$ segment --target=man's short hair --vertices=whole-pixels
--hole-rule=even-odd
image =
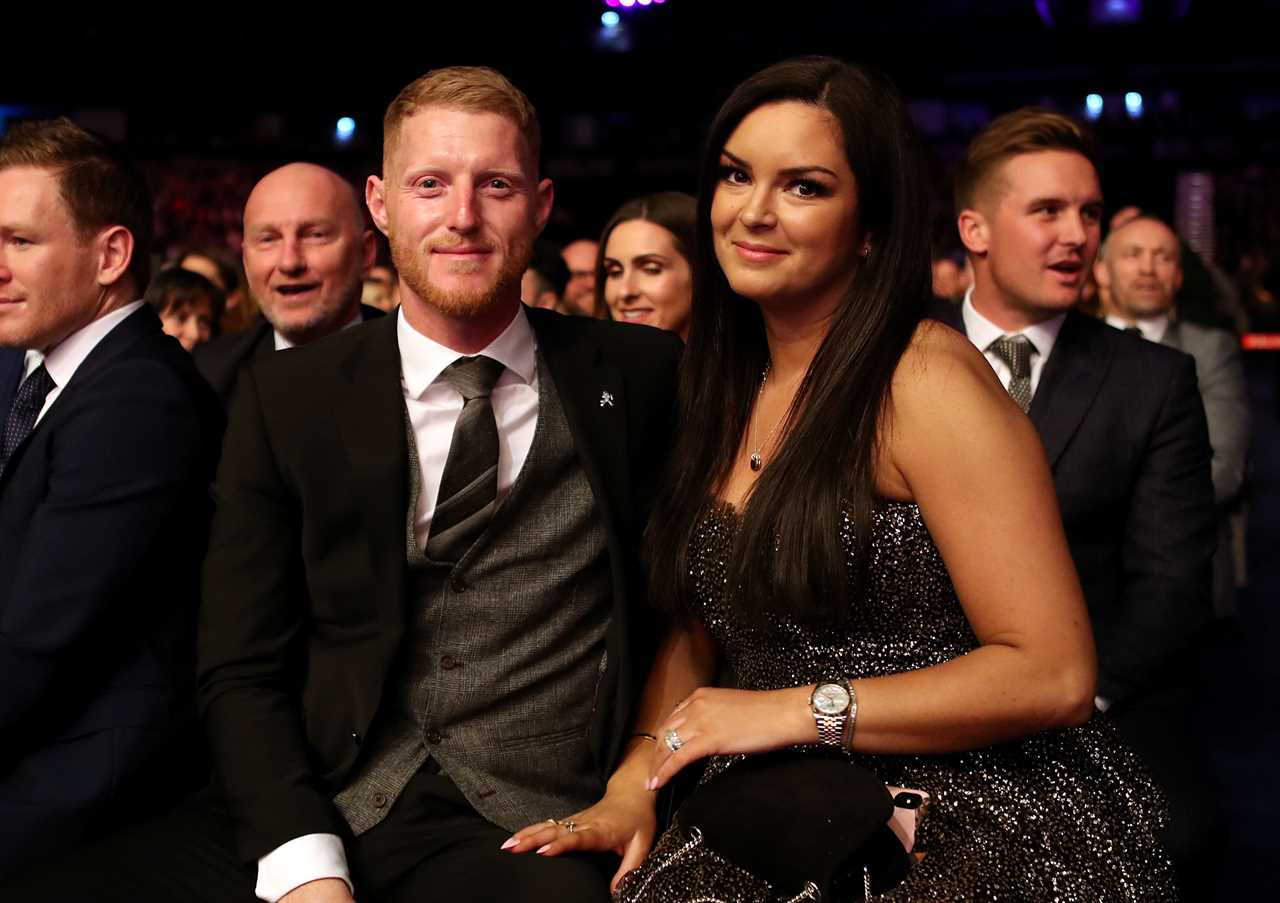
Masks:
[[[106,227],[123,226],[131,233],[135,244],[129,270],[136,292],[141,294],[148,286],[153,232],[153,211],[151,194],[140,171],[121,151],[104,139],[64,117],[54,119],[14,124],[0,140],[0,170],[22,166],[55,171],[61,197],[81,238],[86,239]]]
[[[403,121],[424,108],[433,106],[478,113],[493,113],[506,117],[516,124],[526,140],[536,168],[539,160],[540,146],[540,129],[535,109],[526,95],[500,73],[490,67],[447,67],[428,72],[405,87],[390,104],[384,117],[384,166],[394,151]]]
[[[1105,261],[1114,234],[1133,223],[1144,221],[1152,222],[1164,227],[1174,235],[1176,248],[1175,255],[1175,260],[1181,267],[1182,261],[1182,255],[1181,240],[1173,226],[1156,215],[1140,211],[1137,215],[1124,221],[1122,225],[1111,229],[1107,236],[1100,242],[1096,260]]]
[[[1081,125],[1071,118],[1047,109],[1038,107],[1024,107],[999,116],[972,139],[962,160],[955,179],[955,205],[957,213],[975,206],[978,194],[991,182],[1005,162],[1018,155],[1049,150],[1062,150],[1081,154],[1097,169],[1096,151],[1091,138]]]

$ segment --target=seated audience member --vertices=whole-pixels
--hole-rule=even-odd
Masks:
[[[268,174],[256,184],[245,205],[243,262],[250,288],[265,318],[247,330],[203,345],[194,354],[195,363],[226,403],[231,399],[243,364],[281,349],[304,345],[369,319],[382,316],[384,311],[361,304],[364,273],[372,266],[376,249],[372,233],[366,226],[354,189],[335,172],[309,163],[291,163]]]
[[[257,311],[246,290],[242,270],[229,259],[225,251],[204,246],[183,251],[177,257],[177,267],[202,275],[222,291],[225,299],[224,310],[219,329],[219,334],[229,334],[243,331],[255,318]]]
[[[401,276],[401,307],[391,315],[247,366],[230,413],[201,609],[198,692],[215,768],[215,788],[171,816],[87,848],[11,888],[0,887],[0,899],[208,903],[235,901],[373,903],[460,900],[524,903],[607,901],[616,856],[513,856],[503,841],[530,821],[563,817],[598,798],[627,744],[635,699],[656,642],[637,550],[669,434],[679,343],[670,335],[525,307],[518,290],[534,241],[551,213],[553,185],[538,174],[539,125],[525,95],[491,69],[462,67],[432,71],[403,89],[386,112],[382,176],[368,179],[367,202]],[[309,265],[288,270],[313,281],[329,275]],[[256,240],[257,206],[251,202],[247,241]],[[496,171],[516,190],[493,185]]]
[[[618,209],[605,226],[601,239],[595,281],[596,307],[607,311],[616,321],[654,326],[687,338],[693,297],[693,277],[691,259],[695,233],[696,201],[692,196],[678,192],[662,192],[627,202]]]
[[[1177,234],[1161,220],[1142,214],[1113,230],[1101,249],[1094,269],[1099,286],[1107,286],[1109,299],[1108,323],[1120,329],[1138,329],[1144,338],[1186,352],[1194,358],[1199,392],[1205,409],[1212,452],[1212,478],[1215,498],[1220,512],[1217,549],[1214,557],[1213,594],[1215,614],[1225,617],[1235,613],[1235,584],[1228,508],[1237,500],[1244,482],[1249,441],[1249,404],[1239,343],[1233,334],[1176,318],[1175,299],[1182,282],[1181,249]]]
[[[958,172],[955,191],[959,233],[974,267],[974,284],[961,307],[938,310],[937,317],[969,336],[1038,431],[1049,462],[1068,543],[1087,601],[1098,653],[1097,702],[1171,795],[1171,823],[1163,838],[1189,899],[1202,899],[1211,864],[1216,808],[1198,757],[1194,722],[1186,717],[1187,700],[1193,697],[1188,652],[1211,617],[1210,574],[1216,535],[1208,433],[1192,359],[1172,349],[1134,339],[1075,309],[1097,253],[1103,201],[1091,143],[1077,122],[1049,111],[1026,107],[998,118],[972,140]]]
[[[143,299],[157,312],[165,333],[177,339],[186,351],[190,352],[198,345],[208,341],[217,334],[220,320],[224,307],[225,296],[212,282],[195,272],[179,268],[170,268],[153,277]]]
[[[934,248],[932,263],[932,293],[934,297],[954,304],[960,304],[972,282],[972,269],[962,247]]]
[[[0,324],[0,416],[5,417],[0,455],[0,855],[0,875],[167,805],[198,776],[183,772],[198,760],[183,743],[194,725],[192,649],[201,561],[208,529],[209,493],[222,425],[218,401],[140,295],[148,280],[153,205],[141,175],[113,147],[66,119],[15,125],[0,141]]]
[[[570,271],[570,277],[563,294],[563,303],[568,313],[579,316],[600,317],[606,316],[603,308],[597,309],[595,286],[598,244],[594,240],[582,238],[569,242],[561,251],[562,256]]]
[[[570,278],[568,266],[564,261],[559,248],[552,243],[541,239],[535,243],[529,266],[522,277],[521,296],[526,305],[566,313],[562,300],[565,288]]]
[[[370,268],[363,281],[361,305],[376,308],[389,314],[399,304],[397,295],[398,277],[393,267],[383,264],[377,264]]]

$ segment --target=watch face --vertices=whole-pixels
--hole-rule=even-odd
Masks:
[[[813,696],[813,704],[815,709],[823,715],[838,715],[847,710],[850,704],[850,696],[845,688],[837,684],[826,684],[818,687]]]

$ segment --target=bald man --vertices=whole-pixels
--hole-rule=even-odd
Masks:
[[[245,205],[243,262],[250,290],[264,314],[263,320],[242,332],[199,346],[194,356],[195,364],[225,402],[230,402],[241,367],[249,360],[280,350],[306,344],[384,313],[360,303],[364,276],[375,261],[376,248],[371,230],[365,226],[361,203],[353,187],[330,169],[307,163],[290,163],[266,175],[254,187]]]

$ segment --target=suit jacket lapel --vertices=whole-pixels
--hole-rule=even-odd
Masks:
[[[25,359],[25,352],[21,349],[2,348],[0,352],[0,418],[6,418],[12,405],[16,391],[21,381]]]
[[[350,474],[334,475],[334,479],[348,481],[367,517],[369,545],[378,601],[398,636],[403,624],[404,580],[408,487],[404,405],[395,317],[388,317],[367,328],[366,340],[354,345],[337,367],[334,414],[351,466]]]
[[[1067,316],[1042,373],[1029,413],[1041,437],[1050,466],[1054,466],[1089,409],[1105,381],[1110,364],[1110,352],[1104,343],[1087,341],[1087,330],[1092,324],[1084,321],[1084,315],[1072,310]]]
[[[617,525],[629,523],[633,514],[630,495],[625,489],[630,485],[627,449],[627,427],[625,387],[620,370],[603,359],[599,346],[586,335],[586,330],[567,330],[568,320],[539,310],[528,310],[529,318],[554,381],[582,464],[610,532],[616,535]]]

